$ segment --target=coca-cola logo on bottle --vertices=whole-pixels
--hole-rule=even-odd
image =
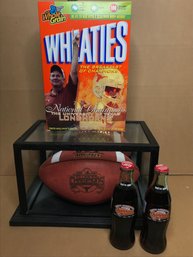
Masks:
[[[154,208],[156,209],[150,209],[150,214],[149,214],[151,219],[154,221],[164,221],[169,219],[169,211],[165,209],[160,209]]]
[[[115,208],[115,214],[120,217],[126,217],[133,216],[134,214],[134,207],[133,207],[129,205],[123,205],[119,204],[121,205],[116,205]]]

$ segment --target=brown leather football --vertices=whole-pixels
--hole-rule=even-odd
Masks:
[[[110,151],[59,151],[49,158],[40,166],[39,175],[44,184],[54,192],[62,197],[75,203],[91,205],[92,204],[98,204],[106,201],[111,198],[115,185],[119,182],[120,170],[120,163],[123,161],[131,161],[130,158],[121,152]],[[134,180],[136,181],[139,176],[139,170],[135,164]]]

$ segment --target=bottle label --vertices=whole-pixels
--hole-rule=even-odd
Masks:
[[[119,217],[133,217],[135,213],[135,211],[134,207],[133,207],[129,205],[124,205],[118,204],[120,205],[115,205],[115,215],[117,215]]]
[[[169,214],[170,214],[168,210],[159,208],[158,209],[156,208],[152,209],[150,209],[149,216],[150,219],[154,221],[158,221],[160,222],[169,220]]]

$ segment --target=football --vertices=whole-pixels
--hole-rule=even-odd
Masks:
[[[89,205],[103,203],[111,198],[115,185],[119,182],[120,170],[120,163],[123,161],[131,161],[131,159],[122,152],[109,151],[59,151],[50,157],[40,166],[39,173],[39,177],[47,187],[60,196],[75,203]],[[134,178],[135,182],[139,176],[139,170],[135,164]]]

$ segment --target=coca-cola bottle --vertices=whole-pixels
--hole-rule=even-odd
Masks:
[[[121,168],[120,179],[119,184],[115,187],[112,198],[112,224],[110,234],[110,241],[113,246],[119,249],[124,250],[131,248],[134,244],[135,240],[135,235],[134,231],[135,227],[135,223],[138,207],[138,199],[136,187],[133,181],[134,165],[132,162],[126,161],[121,163]]]
[[[155,166],[154,171],[154,178],[148,190],[147,190],[145,198],[146,202],[146,206],[144,216],[144,222],[142,230],[140,236],[140,241],[141,245],[144,250],[153,254],[158,254],[164,251],[166,247],[167,242],[166,237],[166,233],[170,217],[171,205],[171,198],[170,193],[168,188],[167,179],[169,171],[168,166],[161,164]]]

